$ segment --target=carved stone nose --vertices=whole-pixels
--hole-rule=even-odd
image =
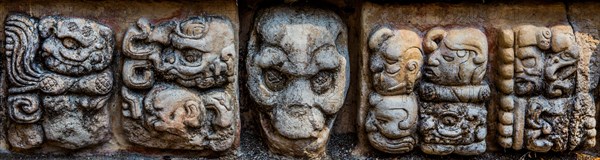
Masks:
[[[306,115],[309,111],[310,110],[310,106],[305,105],[301,105],[297,104],[299,105],[293,105],[289,106],[288,114],[298,117]]]
[[[432,66],[438,66],[440,64],[439,60],[435,59],[437,58],[430,57],[426,62],[427,62],[427,65]]]

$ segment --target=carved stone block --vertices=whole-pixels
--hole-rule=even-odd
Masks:
[[[546,152],[551,150],[556,152],[573,150],[581,146],[586,147],[594,147],[596,134],[595,125],[595,112],[593,99],[587,91],[577,93],[578,64],[580,60],[580,48],[575,39],[573,29],[566,25],[559,25],[548,27],[529,25],[522,25],[507,29],[501,29],[498,34],[498,57],[499,61],[496,66],[498,77],[496,83],[499,92],[498,123],[498,143],[505,148],[512,148],[518,150],[524,148],[537,152]]]
[[[252,97],[258,104],[254,109],[259,120],[262,131],[270,150],[276,153],[294,156],[303,156],[316,157],[324,154],[329,135],[338,110],[342,107],[349,82],[349,70],[346,31],[345,26],[337,15],[332,12],[319,9],[304,7],[273,7],[262,10],[258,13],[250,36],[246,67],[248,71],[248,79],[247,86]]]
[[[28,149],[40,147],[47,143],[53,146],[69,149],[78,149],[98,144],[108,140],[109,136],[109,122],[108,107],[114,82],[113,73],[109,66],[113,63],[114,35],[111,29],[99,23],[86,19],[55,16],[44,17],[40,21],[36,18],[21,14],[10,14],[5,21],[4,31],[6,36],[5,43],[6,68],[8,79],[7,113],[10,118],[7,134],[9,144],[16,149]]]
[[[445,28],[436,27],[428,31],[423,40],[423,49],[427,55],[424,66],[424,79],[417,88],[421,100],[419,109],[420,119],[419,131],[422,137],[421,150],[428,154],[444,155],[453,153],[463,155],[471,155],[480,154],[486,151],[486,144],[485,140],[487,133],[487,112],[486,101],[491,93],[490,89],[485,79],[488,56],[488,47],[486,35],[479,29],[463,27]]]
[[[136,25],[129,28],[124,36],[123,45],[124,62],[122,79],[124,84],[121,89],[123,122],[122,126],[128,141],[134,144],[146,147],[165,149],[177,149],[222,152],[231,148],[239,135],[239,119],[237,77],[237,65],[238,61],[236,32],[232,24],[228,19],[218,16],[199,16],[181,20],[172,20],[161,23],[156,26],[144,18],[139,19]]]
[[[414,90],[421,75],[421,68],[423,64],[423,55],[421,47],[421,38],[414,31],[402,29],[395,29],[388,27],[379,27],[374,29],[368,40],[369,54],[369,82],[370,90],[367,107],[368,113],[364,119],[366,135],[371,146],[381,151],[395,154],[408,152],[415,148],[419,139],[417,135],[418,112],[419,108],[418,103],[418,97]]]

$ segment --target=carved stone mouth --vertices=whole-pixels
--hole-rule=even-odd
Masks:
[[[404,153],[409,151],[413,149],[416,143],[416,141],[413,137],[409,136],[402,137],[397,139],[391,139],[384,136],[381,133],[377,132],[372,132],[368,134],[368,136],[369,140],[372,145],[377,148],[386,152],[391,153]]]
[[[438,127],[437,132],[439,134],[440,138],[447,140],[454,141],[456,141],[464,137],[461,136],[462,130],[461,132],[460,128],[450,127]]]
[[[433,76],[437,75],[434,73],[436,72],[432,72],[434,71],[430,68],[425,68],[424,70],[425,74]]]
[[[284,107],[277,107],[273,109],[272,123],[276,131],[283,136],[292,139],[302,139],[314,137],[315,138],[319,136],[321,131],[325,126],[325,118],[323,113],[319,109],[312,106],[300,105],[292,105]]]
[[[525,83],[530,82],[528,79],[521,77],[516,77],[515,80],[516,83]]]
[[[285,136],[279,134],[273,123],[271,116],[267,112],[263,112],[259,114],[259,118],[262,132],[264,133],[266,138],[268,142],[269,148],[274,148],[281,149],[287,152],[292,152],[296,155],[303,155],[307,149],[314,150],[322,148],[327,142],[329,138],[329,134],[330,130],[329,127],[325,127],[317,134],[320,136],[301,139],[292,139]],[[326,125],[330,126],[334,124],[332,120],[327,120]]]
[[[515,87],[518,88],[514,91],[518,94],[526,94],[534,90],[535,86],[535,85],[534,81],[532,81],[526,78],[518,77],[516,78],[515,79]]]
[[[438,78],[438,76],[436,72],[431,68],[429,67],[425,67],[423,71],[424,71],[425,76],[429,78],[430,79],[434,79]]]
[[[50,57],[46,57],[46,65],[52,70],[56,72],[68,74],[76,74],[82,72],[87,72],[88,70],[83,66],[76,64],[72,64],[66,61],[63,61],[62,59],[51,56]]]
[[[89,51],[73,51],[78,53],[71,53],[73,54],[82,55],[79,57],[75,57],[74,55],[66,56],[64,51],[60,50],[54,53],[45,51],[44,50],[42,54],[44,58],[44,63],[53,71],[65,74],[77,75],[81,75],[87,73],[91,71],[96,71],[104,69],[108,65],[107,60],[100,49]]]

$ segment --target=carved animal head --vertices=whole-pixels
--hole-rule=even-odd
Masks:
[[[432,28],[426,35],[423,42],[423,49],[428,54],[424,69],[425,77],[430,81],[437,84],[453,86],[454,85],[478,85],[483,81],[487,65],[488,48],[486,35],[481,31],[473,28],[455,28],[447,30],[440,28]]]
[[[51,17],[46,17],[40,21],[39,26],[40,36],[45,39],[42,44],[41,49],[41,53],[44,63],[48,69],[57,73],[66,75],[75,76],[85,75],[94,72],[103,70],[112,62],[112,54],[114,46],[114,38],[111,30],[107,27],[96,22],[89,20],[77,18]]]
[[[163,86],[154,88],[150,91],[144,100],[144,108],[147,113],[146,122],[148,127],[160,132],[165,132],[182,137],[189,137],[188,127],[199,127],[206,112],[205,108],[202,102],[202,99],[192,92],[184,89],[174,88]]]
[[[466,103],[447,103],[445,104],[435,104],[424,109],[425,115],[426,115],[421,122],[421,131],[424,136],[423,140],[428,143],[455,144],[467,144],[480,141],[484,139],[486,134],[485,128],[481,127],[485,124],[486,112],[477,108],[473,108]]]
[[[331,126],[336,112],[341,108],[347,90],[349,73],[347,46],[345,27],[338,16],[330,12],[314,9],[276,8],[272,8],[262,11],[257,18],[254,30],[249,43],[249,53],[247,64],[249,74],[248,87],[253,98],[260,105],[258,109],[268,116],[260,116],[266,121],[273,124],[275,133],[268,133],[274,136],[267,136],[272,143],[284,144],[288,142],[293,143],[297,140],[306,139],[320,143],[311,146],[321,148],[326,141],[328,132],[327,126]],[[298,151],[301,149],[289,148]]]
[[[575,37],[570,26],[562,25],[551,27],[552,35],[552,44],[551,46],[552,52],[547,54],[544,67],[544,76],[547,86],[547,96],[554,97],[570,94],[575,90],[575,76],[577,69],[577,63],[579,60],[579,46],[576,44]]]
[[[201,88],[208,88],[230,82],[229,78],[234,75],[234,64],[236,53],[236,47],[234,42],[235,32],[230,22],[219,17],[204,16],[202,17],[193,17],[181,22],[177,21],[172,21],[166,22],[154,28],[147,20],[142,18],[138,22],[138,26],[130,28],[125,36],[123,47],[124,53],[128,56],[137,59],[146,59],[151,61],[156,69],[165,79],[173,80],[182,85],[188,87],[195,86]]]
[[[420,69],[423,64],[423,56],[421,50],[421,40],[418,35],[414,32],[406,30],[392,30],[386,27],[383,27],[374,32],[369,39],[369,47],[372,52],[370,63],[370,69],[373,73],[373,86],[378,93],[385,95],[406,94],[411,93],[417,80],[421,75]]]

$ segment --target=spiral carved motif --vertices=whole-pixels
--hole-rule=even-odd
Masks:
[[[10,104],[9,109],[9,114],[12,120],[18,123],[33,123],[39,120],[42,116],[42,110],[40,107],[39,100],[37,96],[29,94],[22,95],[18,95],[10,96],[8,100],[9,104]]]

